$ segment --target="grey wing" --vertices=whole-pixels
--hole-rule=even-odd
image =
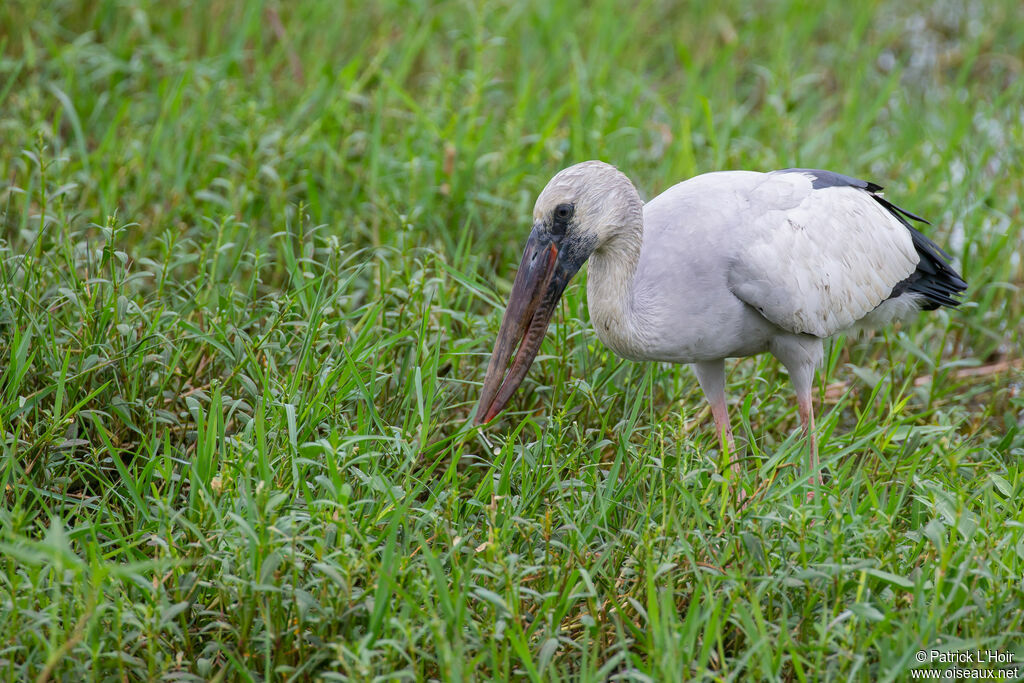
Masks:
[[[894,287],[913,273],[919,261],[909,229],[873,197],[874,185],[823,184],[808,172],[779,172],[768,175],[769,179],[750,196],[751,208],[763,208],[744,233],[745,238],[732,261],[728,276],[729,286],[734,295],[760,312],[766,319],[788,331],[826,337],[857,323],[892,295]],[[843,181],[861,182],[833,173]]]

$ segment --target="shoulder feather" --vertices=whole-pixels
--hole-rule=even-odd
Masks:
[[[729,285],[734,294],[778,326],[790,331],[826,337],[853,325],[890,296],[894,288],[915,272],[919,258],[905,223],[875,200],[873,193],[881,187],[836,173],[796,169],[770,173],[751,199],[759,208],[744,245],[740,247],[729,271]]]

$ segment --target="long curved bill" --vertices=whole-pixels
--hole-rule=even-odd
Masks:
[[[512,288],[484,381],[475,421],[479,425],[491,420],[506,407],[512,395],[524,379],[540,348],[545,333],[558,301],[570,279],[580,267],[560,256],[559,248],[547,233],[535,227],[527,243]],[[514,351],[516,355],[509,368],[508,363]]]

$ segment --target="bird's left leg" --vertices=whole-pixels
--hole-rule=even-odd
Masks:
[[[733,474],[738,476],[740,472],[740,465],[735,456],[736,450],[725,398],[725,380],[724,359],[704,362],[694,363],[693,367],[701,387],[710,405],[721,447],[731,462],[731,467]]]

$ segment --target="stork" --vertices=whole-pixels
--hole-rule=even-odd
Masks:
[[[851,328],[876,328],[920,310],[957,306],[967,285],[949,262],[950,256],[909,223],[926,221],[886,200],[879,185],[829,171],[796,168],[770,172],[728,171],[703,174],[679,183],[645,204],[629,179],[611,164],[589,160],[558,172],[541,192],[533,209],[533,226],[519,266],[483,384],[475,423],[489,422],[506,407],[537,354],[558,300],[569,281],[589,258],[587,297],[590,319],[599,339],[619,356],[632,360],[691,364],[709,404],[722,445],[735,450],[726,404],[724,359],[771,353],[786,367],[796,395],[800,419],[808,439],[811,490],[819,481],[811,392],[815,371],[823,357],[823,340]]]

